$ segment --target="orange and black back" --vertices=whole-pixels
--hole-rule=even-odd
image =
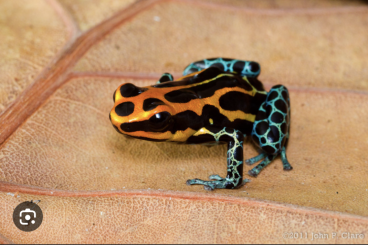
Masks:
[[[123,84],[115,91],[114,96],[115,105],[110,114],[110,118],[116,130],[121,133],[135,137],[151,140],[184,142],[199,129],[210,125],[214,126],[235,128],[248,135],[250,134],[255,117],[259,107],[266,99],[266,93],[261,82],[254,77],[243,77],[235,73],[225,72],[214,66],[183,77],[175,81],[171,81],[145,87],[138,87],[130,83]]]

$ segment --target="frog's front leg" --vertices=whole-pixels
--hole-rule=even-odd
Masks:
[[[233,189],[241,186],[245,183],[250,181],[246,179],[244,182],[242,177],[243,173],[243,142],[244,138],[243,134],[239,131],[234,129],[226,128],[219,128],[211,126],[211,127],[202,128],[198,132],[188,139],[188,143],[205,143],[213,141],[218,142],[226,142],[228,146],[227,157],[227,174],[226,178],[223,178],[218,175],[213,175],[209,176],[210,181],[206,181],[198,179],[191,179],[187,181],[187,185],[193,185],[197,184],[204,185],[205,190],[224,189]]]
[[[261,105],[256,117],[253,127],[252,135],[252,139],[257,146],[260,147],[263,152],[259,155],[253,158],[246,160],[247,165],[251,165],[263,159],[264,159],[261,163],[248,172],[251,176],[256,177],[264,167],[265,167],[275,159],[277,155],[281,154],[281,158],[284,170],[292,170],[292,167],[289,163],[286,156],[286,146],[289,138],[290,118],[290,100],[288,91],[286,87],[281,85],[278,85],[273,87],[267,95],[266,101]]]

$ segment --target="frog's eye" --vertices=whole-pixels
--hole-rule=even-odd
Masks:
[[[153,131],[161,131],[165,129],[170,125],[172,121],[170,113],[165,111],[166,112],[161,112],[154,115],[149,119],[150,126]]]

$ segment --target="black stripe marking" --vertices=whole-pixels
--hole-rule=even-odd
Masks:
[[[183,131],[189,128],[196,130],[198,130],[203,127],[216,126],[222,127],[235,128],[239,130],[244,134],[250,134],[252,130],[253,123],[247,120],[237,119],[232,122],[230,122],[228,118],[219,112],[219,109],[214,106],[210,105],[205,105],[202,111],[202,115],[199,116],[194,112],[190,110],[185,111],[172,116],[169,121],[169,126],[160,132],[164,133],[165,132],[169,131],[173,134],[177,131]],[[121,129],[126,132],[134,132],[138,131],[153,132],[152,125],[148,119],[143,121],[128,123],[124,123],[120,125]],[[213,124],[210,126],[209,119],[213,119]]]
[[[271,101],[277,98],[278,98],[278,93],[276,91],[272,91],[269,95],[268,93],[267,101]]]
[[[196,86],[189,88],[192,90],[197,94],[199,95],[199,98],[205,98],[213,96],[213,95],[216,91],[226,87],[232,88],[233,87],[240,87],[248,91],[252,91],[252,90],[251,86],[247,83],[244,82],[240,77],[236,76],[222,76],[211,82],[210,82]]]
[[[190,89],[183,89],[175,90],[165,94],[165,99],[173,103],[184,103],[188,102],[193,99],[200,98],[207,98],[213,96],[215,92],[221,89],[226,87],[231,88],[236,87],[240,87],[248,91],[252,91],[252,87],[238,76],[222,76],[211,82],[191,87]]]
[[[280,99],[276,101],[275,102],[274,104],[276,108],[282,112],[287,112],[288,110],[287,111],[287,106],[283,100],[281,99]]]
[[[255,129],[256,129],[256,133],[259,135],[262,135],[266,133],[269,127],[269,124],[267,122],[261,121],[263,122],[258,123]]]
[[[145,99],[143,103],[143,109],[144,111],[148,111],[152,110],[158,106],[158,105],[162,105],[166,104],[162,101],[158,99],[154,98],[147,98],[149,99]]]
[[[183,86],[193,84],[200,83],[204,81],[212,79],[216,77],[221,74],[225,73],[218,68],[214,67],[210,67],[195,75],[186,77],[185,79],[178,81],[166,82],[159,84],[153,85],[152,87],[162,88],[167,87]]]
[[[268,114],[267,116],[266,112],[262,111],[259,111],[256,115],[256,121],[260,121],[264,120],[268,118]]]
[[[266,140],[263,136],[261,139],[261,143],[264,144],[266,144]],[[258,141],[258,137],[255,136],[256,140],[255,141],[256,143]],[[259,142],[258,145],[260,145]],[[254,140],[254,138],[252,139]]]
[[[288,130],[287,125],[284,121],[284,123],[282,123],[281,128],[281,132],[284,134],[288,133],[287,132],[287,128]]]
[[[127,116],[133,113],[134,109],[134,103],[130,102],[125,102],[123,103],[122,103],[115,107],[115,111],[117,115],[122,116]]]
[[[179,86],[184,86],[190,84],[189,79],[190,81],[190,77],[187,77],[187,78],[180,81],[175,81],[165,82],[153,85],[152,86],[152,87],[159,88],[163,88]]]
[[[256,78],[254,77],[247,77],[247,79],[254,88],[258,91],[265,91],[265,90],[262,83]]]
[[[222,108],[226,110],[233,111],[241,110],[245,113],[251,113],[251,104],[253,97],[247,94],[237,91],[231,91],[221,96],[219,100],[219,103]]]
[[[219,69],[223,72],[225,69],[224,65],[220,63],[214,63],[209,67],[215,67]]]
[[[184,89],[180,90],[175,90],[165,94],[164,96],[166,100],[167,100],[173,103],[186,103],[193,99],[197,99],[198,98],[196,94],[191,90],[187,89]]]
[[[270,126],[270,130],[267,136],[268,140],[272,142],[270,143],[277,142],[279,140],[280,136],[280,134],[278,128],[274,126]]]
[[[252,100],[251,105],[251,109],[250,113],[258,116],[256,117],[258,118],[258,117],[259,109],[263,102],[266,100],[267,96],[266,94],[256,93]]]
[[[202,81],[210,80],[224,73],[223,70],[222,70],[218,67],[216,67],[212,66],[208,68],[197,74],[193,76],[193,79],[197,80]],[[220,63],[219,65],[221,65],[223,67]]]
[[[284,119],[284,118],[283,114],[282,114],[278,112],[273,112],[275,113],[272,113],[271,117],[271,121],[275,123],[276,124],[282,123]]]
[[[162,88],[168,87],[185,86],[187,85],[201,83],[206,80],[212,79],[221,74],[231,74],[233,78],[234,79],[238,80],[240,84],[242,84],[243,85],[239,87],[244,87],[247,91],[251,91],[251,88],[247,82],[243,80],[243,78],[238,75],[232,73],[226,72],[221,71],[219,68],[213,67],[211,67],[204,70],[200,73],[193,76],[189,76],[182,80],[178,81],[166,82],[159,84],[154,85],[151,87]],[[263,85],[257,78],[253,77],[247,77],[248,80],[251,85],[259,91],[265,91]],[[226,60],[228,59],[223,59]]]
[[[267,146],[263,146],[262,149],[262,150],[266,152],[267,154],[272,155],[276,153],[276,151],[273,147],[266,145]]]
[[[235,62],[233,66],[233,70],[239,74],[243,71],[245,64],[245,62],[240,60],[239,60]]]

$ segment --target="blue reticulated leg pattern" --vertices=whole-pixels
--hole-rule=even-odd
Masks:
[[[210,67],[216,67],[226,72],[234,72],[242,76],[253,77],[257,77],[260,73],[260,66],[257,62],[223,58],[213,58],[211,59],[205,59],[198,61],[194,62],[187,66],[184,70],[183,75],[187,75],[194,72],[197,72]]]
[[[262,151],[261,154],[253,158],[246,160],[247,165],[251,165],[263,159],[265,159],[262,162],[248,172],[251,176],[256,177],[264,167],[271,163],[280,153],[284,171],[293,169],[286,157],[286,146],[289,138],[290,126],[290,100],[288,91],[286,87],[281,85],[278,85],[273,87],[267,95],[266,101],[261,105],[257,114],[256,117],[251,135],[254,142]]]
[[[161,77],[156,83],[157,84],[159,84],[165,82],[172,81],[174,80],[172,75],[169,73],[164,73]]]
[[[198,132],[188,139],[188,143],[202,143],[211,141],[220,142],[227,142],[228,146],[227,157],[227,174],[226,178],[223,178],[218,175],[210,175],[209,177],[210,181],[206,181],[198,179],[191,179],[187,181],[187,185],[197,185],[195,184],[204,185],[205,190],[224,189],[232,189],[237,188],[250,181],[246,178],[243,182],[243,142],[244,138],[243,134],[239,131],[234,129],[226,128],[208,127],[206,128],[201,128]]]

